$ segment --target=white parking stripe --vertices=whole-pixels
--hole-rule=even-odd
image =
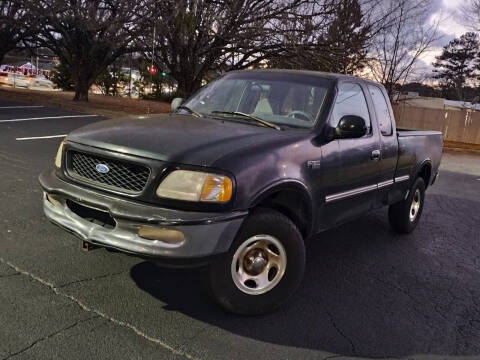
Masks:
[[[54,119],[71,118],[77,118],[94,117],[98,117],[101,115],[71,115],[69,116],[64,116],[46,117],[28,118],[18,119],[14,119],[0,120],[0,123],[13,122],[31,121],[34,120]]]
[[[0,107],[0,111],[2,109],[15,109],[32,108],[42,108],[45,106],[3,106],[5,107]]]
[[[66,134],[63,134],[59,135],[54,135],[46,136],[34,137],[30,137],[16,138],[17,141],[32,140],[41,139],[45,139],[58,138],[65,137],[68,135]]]

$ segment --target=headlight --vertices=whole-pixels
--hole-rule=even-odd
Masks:
[[[216,202],[222,203],[227,202],[231,199],[232,193],[232,182],[230,178],[226,176],[200,172],[183,170],[176,170],[169,174],[162,182],[157,189],[156,193],[159,197],[182,200],[189,201]]]
[[[55,165],[57,168],[61,168],[62,159],[63,147],[65,139],[60,144],[58,149],[57,152],[55,160]]]

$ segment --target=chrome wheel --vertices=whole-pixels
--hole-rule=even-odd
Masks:
[[[280,281],[284,275],[286,267],[287,260],[285,248],[279,240],[272,236],[268,235],[256,235],[243,242],[235,252],[231,265],[231,274],[234,282],[239,290],[250,295],[258,295],[266,293],[275,287]]]
[[[409,217],[411,222],[413,222],[415,220],[420,209],[421,203],[421,196],[420,191],[421,190],[417,189],[414,194],[412,200],[412,204],[411,202]]]

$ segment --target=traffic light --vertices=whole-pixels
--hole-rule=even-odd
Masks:
[[[166,75],[167,75],[165,71],[164,70],[161,74],[162,77],[166,77]]]
[[[148,66],[148,70],[152,75],[156,73],[157,71],[157,70],[153,65],[149,67]]]

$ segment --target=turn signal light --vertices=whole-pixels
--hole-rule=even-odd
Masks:
[[[185,239],[184,235],[181,231],[152,226],[139,226],[138,236],[150,240],[157,240],[168,243],[173,244],[177,244],[182,243]]]
[[[232,182],[228,177],[222,176],[213,175],[209,174],[206,179],[203,186],[201,196],[201,201],[227,202],[231,199],[232,191]]]

